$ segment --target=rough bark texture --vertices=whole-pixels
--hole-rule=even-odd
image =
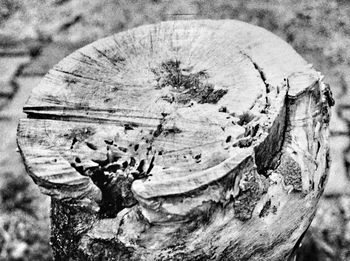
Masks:
[[[288,260],[298,245],[299,239],[311,222],[319,197],[323,191],[329,168],[328,129],[330,107],[333,103],[329,88],[322,80],[322,76],[309,65],[287,44],[266,30],[237,21],[197,21],[168,22],[141,27],[100,40],[77,51],[63,60],[49,72],[33,92],[24,109],[29,118],[21,120],[18,130],[18,144],[30,175],[45,193],[52,196],[52,243],[56,259],[92,260]]]

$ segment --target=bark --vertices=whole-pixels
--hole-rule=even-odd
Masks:
[[[197,21],[168,22],[140,27],[95,42],[71,54],[52,69],[33,92],[24,109],[29,118],[20,120],[18,131],[18,144],[29,174],[44,192],[52,197],[52,244],[56,259],[93,260],[286,260],[292,256],[301,236],[313,218],[318,200],[324,188],[329,166],[328,127],[330,107],[333,103],[329,87],[323,82],[323,77],[297,54],[287,43],[261,28],[236,21]]]

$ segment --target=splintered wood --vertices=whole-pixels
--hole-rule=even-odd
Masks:
[[[329,87],[324,83],[321,75],[301,58],[288,44],[262,28],[231,20],[215,21],[173,21],[141,27],[114,35],[90,44],[65,58],[48,73],[34,90],[24,109],[29,118],[21,120],[18,129],[18,144],[29,174],[41,189],[52,198],[52,245],[56,259],[89,260],[284,260],[291,258],[301,236],[312,220],[318,200],[324,188],[329,166],[328,128],[330,109],[333,101]]]

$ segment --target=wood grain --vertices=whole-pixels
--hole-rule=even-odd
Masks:
[[[323,190],[328,171],[328,134],[329,108],[332,104],[331,93],[322,76],[306,62],[286,43],[264,29],[241,22],[229,20],[216,21],[197,20],[193,21],[172,21],[140,27],[99,40],[71,54],[54,67],[34,90],[24,109],[29,118],[21,120],[18,130],[18,144],[29,173],[44,192],[55,198],[55,209],[61,209],[61,202],[84,202],[85,206],[93,205],[93,213],[100,213],[76,239],[80,250],[74,250],[66,242],[64,251],[57,249],[56,256],[62,258],[64,252],[78,259],[111,258],[116,255],[133,260],[285,260],[301,235],[310,223],[318,200]],[[90,247],[98,242],[106,251],[104,256]],[[119,227],[109,231],[117,222]]]

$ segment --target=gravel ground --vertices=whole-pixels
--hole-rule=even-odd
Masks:
[[[99,38],[140,25],[166,20],[207,18],[214,19],[237,19],[261,26],[275,33],[292,45],[302,56],[324,74],[326,80],[331,86],[336,102],[331,123],[331,147],[333,159],[330,178],[324,196],[320,202],[319,210],[299,252],[298,260],[350,260],[350,186],[349,182],[350,166],[350,145],[349,141],[350,113],[350,96],[349,92],[350,76],[350,2],[345,0],[301,0],[258,1],[246,0],[228,1],[220,0],[212,1],[198,0],[194,1],[128,0],[101,0],[97,1],[81,0],[0,0],[0,260],[52,260],[49,245],[49,199],[41,194],[26,173],[16,149],[15,136],[18,119],[22,116],[21,109],[31,90],[48,70],[62,58],[76,49]]]

